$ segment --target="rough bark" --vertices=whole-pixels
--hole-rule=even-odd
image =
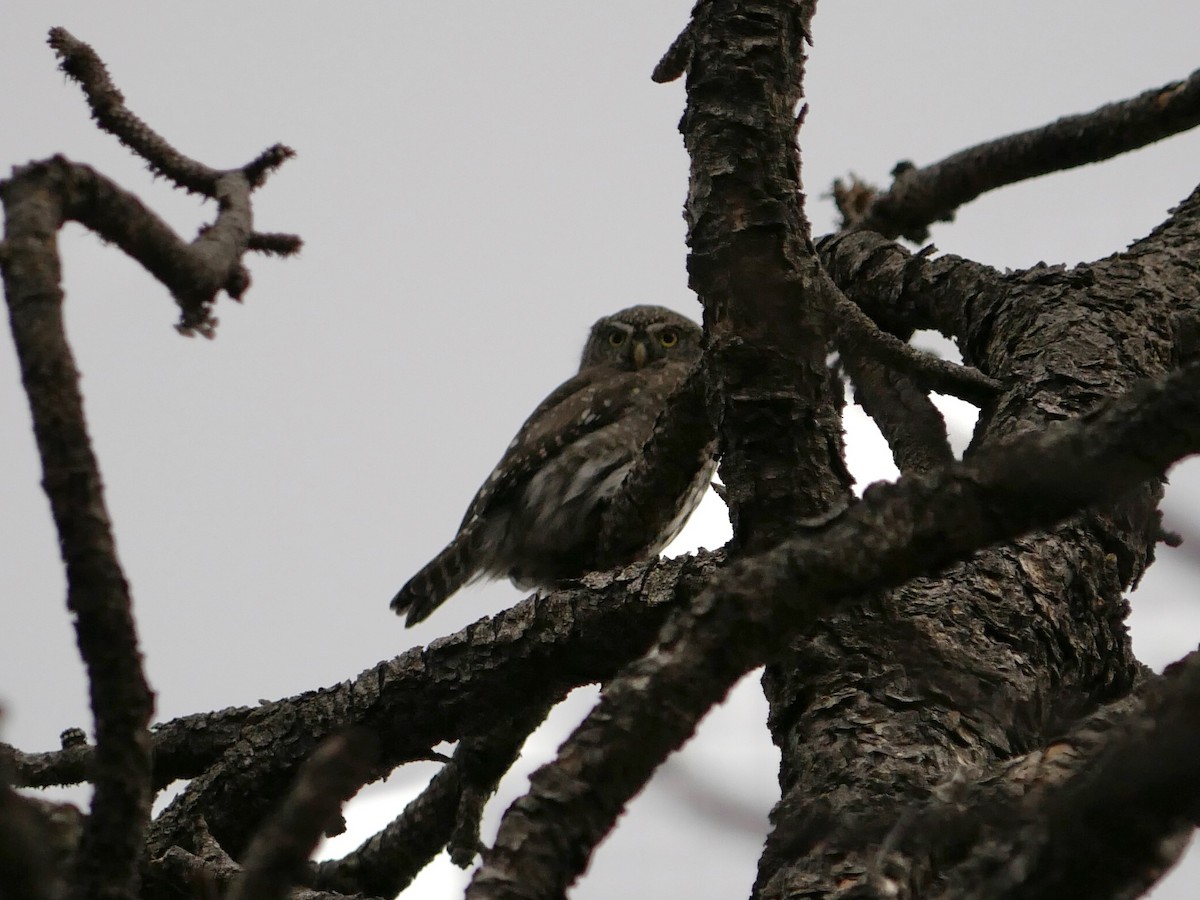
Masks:
[[[891,192],[858,209],[853,230],[811,242],[795,137],[813,0],[703,0],[654,73],[657,81],[687,75],[689,277],[705,308],[706,360],[648,446],[644,469],[717,433],[735,537],[728,551],[597,574],[368,670],[350,682],[260,706],[184,718],[147,731],[150,694],[141,672],[129,598],[117,561],[61,320],[55,233],[67,218],[82,222],[143,263],[176,297],[184,328],[211,335],[215,294],[245,290],[244,252],[293,253],[297,238],[253,232],[249,194],[291,151],[275,147],[240,169],[219,172],[183,157],[128,111],[96,55],[59,29],[50,37],[66,71],[83,85],[97,121],[176,183],[219,202],[217,221],[189,244],[101,174],[58,157],[21,169],[0,189],[9,222],[0,262],[93,692],[98,742],[91,748],[72,732],[54,754],[3,753],[0,761],[21,786],[94,780],[97,800],[84,824],[0,789],[0,889],[32,896],[176,897],[189,891],[311,898],[393,894],[443,845],[469,861],[483,802],[546,710],[580,683],[605,682],[601,702],[507,814],[467,895],[478,898],[560,898],[636,792],[742,673],[765,662],[771,733],[782,753],[781,792],[753,891],[756,897],[1132,897],[1156,880],[1200,814],[1199,656],[1154,677],[1131,656],[1123,595],[1154,560],[1162,472],[1200,444],[1200,188],[1128,251],[1092,262],[1003,273],[957,257],[912,253],[863,226],[906,234],[993,184],[1131,148],[1197,123],[1198,77],[1073,120],[970,150],[928,170],[904,172]],[[447,739],[462,742],[421,798],[353,855],[318,867],[303,862],[347,795]],[[835,345],[907,477],[853,501],[840,447],[840,386],[826,366]],[[952,461],[928,390],[952,390],[983,406],[965,461]],[[917,328],[954,338],[966,368],[930,361],[903,343]],[[193,781],[147,829],[149,794],[178,777]],[[1130,822],[1119,834],[1103,825],[1118,808]],[[1104,139],[1083,149],[1076,127]]]

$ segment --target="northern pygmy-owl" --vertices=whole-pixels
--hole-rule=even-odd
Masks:
[[[664,307],[639,305],[598,320],[591,329],[577,374],[553,391],[531,414],[471,503],[455,537],[443,551],[409,580],[390,603],[397,613],[407,613],[406,625],[421,621],[464,584],[481,577],[510,577],[519,588],[548,587],[589,572],[606,570],[655,555],[673,539],[702,496],[713,470],[711,435],[700,435],[684,458],[674,459],[671,483],[688,485],[664,501],[673,507],[617,523],[618,539],[601,548],[599,540],[605,509],[622,490],[672,393],[683,383],[700,358],[701,329],[692,321]]]

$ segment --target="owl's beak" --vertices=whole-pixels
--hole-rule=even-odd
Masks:
[[[635,342],[632,351],[632,358],[634,369],[639,370],[644,367],[648,359],[649,350],[645,342],[640,340]]]

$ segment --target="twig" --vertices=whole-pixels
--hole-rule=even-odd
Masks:
[[[684,74],[690,64],[692,53],[692,43],[691,24],[689,24],[675,39],[656,65],[652,73],[651,77],[654,82],[662,84],[676,80]]]
[[[1174,82],[1119,102],[1107,104],[1088,113],[1064,117],[1048,125],[970,147],[932,165],[918,169],[910,163],[897,164],[892,187],[864,205],[859,198],[853,203],[838,203],[846,227],[870,229],[892,238],[902,236],[918,244],[928,239],[928,225],[938,221],[951,221],[957,209],[986,192],[1030,178],[1105,160],[1200,125],[1200,69],[1181,81]],[[835,196],[854,193],[835,187]]]
[[[686,612],[666,624],[655,649],[608,684],[599,704],[560,749],[558,759],[533,775],[530,791],[506,812],[495,845],[468,891],[468,898],[548,898],[561,896],[626,804],[664,758],[690,736],[699,718],[746,672],[770,658],[844,598],[892,587],[915,575],[943,567],[981,548],[1060,521],[1085,507],[1114,500],[1185,455],[1200,450],[1200,363],[1192,363],[1164,378],[1132,389],[1100,412],[980,453],[967,464],[957,464],[929,476],[877,486],[819,536],[795,538],[760,556],[737,561],[715,579]]]
[[[340,812],[342,805],[371,778],[378,753],[378,742],[370,732],[360,729],[327,739],[300,770],[295,784],[279,809],[263,823],[247,851],[242,876],[235,882],[227,900],[281,900],[287,895],[289,887],[303,876],[305,864],[321,838]]]

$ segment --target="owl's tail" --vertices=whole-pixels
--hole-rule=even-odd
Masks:
[[[473,560],[475,545],[474,536],[469,530],[460,533],[445,549],[419,571],[400,589],[392,600],[390,606],[398,615],[407,613],[405,624],[408,628],[424,620],[439,606],[462,587],[478,575]]]

